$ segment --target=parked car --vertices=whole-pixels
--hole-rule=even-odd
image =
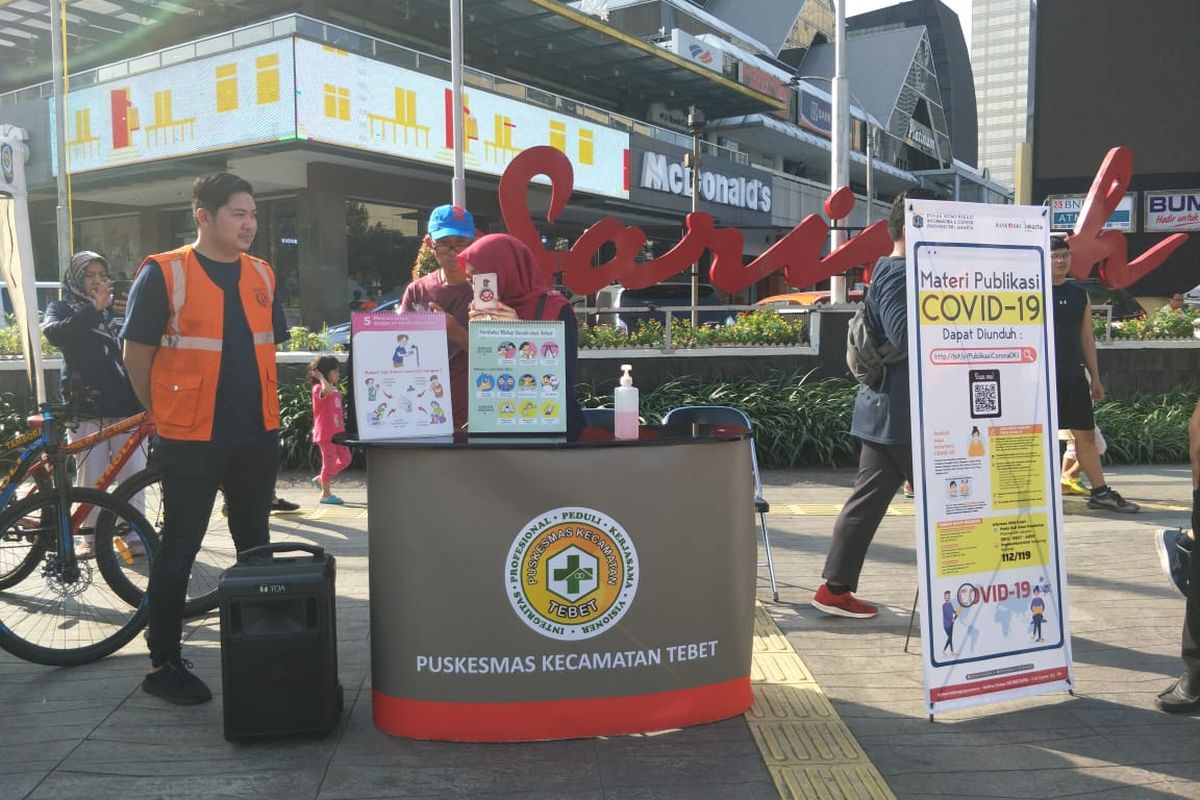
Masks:
[[[1095,279],[1084,280],[1077,283],[1088,292],[1093,308],[1106,305],[1112,307],[1112,319],[1118,321],[1145,316],[1146,311],[1134,297],[1124,290],[1111,288]]]
[[[596,295],[596,323],[613,324],[627,331],[633,330],[644,321],[651,319],[665,322],[665,314],[657,309],[662,308],[683,308],[671,312],[675,319],[685,319],[689,317],[691,301],[691,283],[662,283],[642,289],[628,289],[618,284],[603,287]],[[699,307],[724,305],[711,285],[702,283],[698,287],[697,302]],[[697,321],[701,324],[725,324],[731,315],[729,311],[698,310]],[[627,311],[636,308],[650,308],[654,311]]]
[[[828,290],[812,290],[806,291],[786,293],[770,296],[757,301],[755,305],[762,308],[781,310],[789,308],[817,306],[830,303],[832,293]],[[847,298],[849,302],[861,302],[865,296],[862,289],[849,290]]]
[[[328,346],[340,345],[349,348],[351,336],[351,323],[347,322],[328,327],[326,334]],[[399,303],[399,298],[393,298],[382,302],[372,311],[376,313],[395,311]]]

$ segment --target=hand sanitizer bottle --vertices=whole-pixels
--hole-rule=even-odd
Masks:
[[[633,386],[633,381],[630,373],[632,366],[624,363],[621,367],[623,373],[620,379],[620,384],[614,391],[615,420],[614,425],[614,434],[616,439],[637,439],[639,435],[639,393],[637,388]]]

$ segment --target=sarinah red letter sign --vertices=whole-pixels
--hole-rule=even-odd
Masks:
[[[567,251],[546,249],[532,220],[527,201],[528,186],[539,174],[549,178],[552,198],[545,218],[553,223],[567,206],[573,187],[573,169],[568,157],[553,147],[539,146],[527,149],[515,157],[502,176],[499,189],[501,211],[508,232],[528,245],[548,278],[562,272],[564,285],[578,294],[592,293],[615,280],[628,288],[647,288],[683,271],[708,251],[712,254],[709,281],[724,292],[734,293],[782,270],[788,283],[801,289],[860,265],[870,265],[892,250],[885,221],[874,222],[823,259],[820,255],[829,234],[828,222],[816,214],[809,215],[749,265],[742,265],[744,237],[739,229],[715,227],[712,216],[703,212],[687,213],[685,235],[670,251],[656,259],[640,262],[635,260],[647,238],[642,230],[607,216],[587,229]],[[1157,267],[1186,237],[1185,233],[1172,235],[1131,264],[1126,263],[1126,244],[1122,232],[1100,230],[1127,186],[1132,163],[1128,148],[1113,148],[1089,194],[1074,235],[1070,239],[1077,277],[1086,277],[1094,264],[1101,261],[1100,278],[1114,288],[1123,288]],[[832,220],[848,218],[855,201],[850,188],[842,187],[826,200],[826,210]],[[612,258],[596,267],[592,263],[601,246],[610,242],[616,250]]]

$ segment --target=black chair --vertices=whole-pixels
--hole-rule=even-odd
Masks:
[[[611,408],[582,408],[583,419],[585,426],[605,429],[611,431],[614,429],[615,419],[615,410]]]
[[[745,413],[738,409],[729,406],[711,405],[678,407],[669,411],[662,421],[667,425],[689,425],[693,424],[739,426],[752,431],[751,421]],[[751,437],[750,448],[754,485],[754,511],[758,514],[766,558],[766,562],[759,562],[758,566],[767,566],[771,588],[774,600],[778,602],[778,591],[765,515],[770,509],[769,503],[762,497],[762,487],[756,453],[755,442]]]

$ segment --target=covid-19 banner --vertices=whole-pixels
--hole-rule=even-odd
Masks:
[[[929,712],[1070,688],[1071,658],[1061,500],[1058,492],[1055,369],[1048,210],[1043,208],[912,200],[907,209],[908,324],[914,473],[918,486],[916,524],[925,686]]]

